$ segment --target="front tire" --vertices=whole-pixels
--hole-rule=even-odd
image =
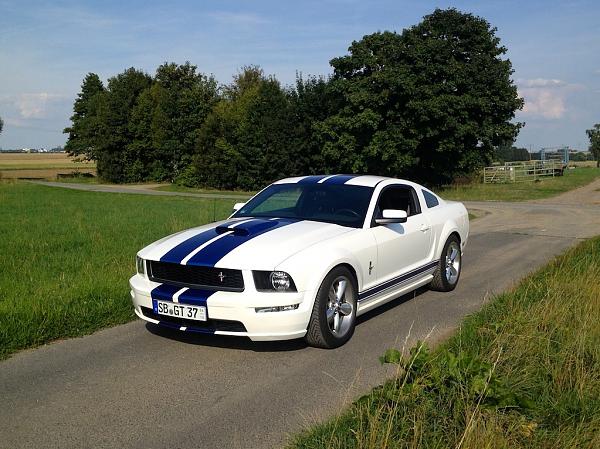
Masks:
[[[460,247],[460,239],[455,235],[451,235],[447,240],[445,244],[439,261],[435,271],[433,280],[430,284],[430,288],[437,291],[448,292],[454,290],[460,277],[462,265],[462,253]]]
[[[305,339],[309,345],[322,348],[332,349],[343,345],[352,337],[355,328],[357,303],[358,297],[356,279],[348,268],[341,266],[333,269],[324,279],[317,293]]]

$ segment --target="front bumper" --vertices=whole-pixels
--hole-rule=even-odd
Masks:
[[[136,315],[142,319],[163,326],[185,331],[248,337],[254,341],[295,339],[305,336],[312,309],[312,300],[315,292],[296,292],[292,293],[258,292],[249,282],[244,292],[231,292],[219,291],[212,294],[206,299],[208,318],[207,322],[175,319],[152,313],[152,291],[161,285],[151,281],[137,273],[130,279],[131,295]],[[256,308],[285,306],[298,304],[298,309],[273,312],[257,312]]]

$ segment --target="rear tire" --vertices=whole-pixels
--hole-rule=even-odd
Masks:
[[[323,281],[317,293],[305,338],[306,342],[311,346],[330,349],[344,345],[352,336],[355,328],[358,293],[356,279],[347,267],[339,266],[330,271]]]
[[[438,264],[434,273],[434,277],[430,284],[430,288],[437,291],[448,292],[454,290],[459,281],[462,265],[462,255],[460,247],[460,239],[455,235],[451,235],[447,240],[445,244]]]

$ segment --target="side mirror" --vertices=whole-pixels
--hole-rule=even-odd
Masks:
[[[376,218],[375,222],[380,225],[398,223],[402,223],[406,222],[408,217],[407,212],[403,210],[390,209],[386,209],[382,211],[382,218]]]
[[[233,209],[234,212],[236,212],[240,210],[246,203],[241,202],[239,203],[234,204]]]

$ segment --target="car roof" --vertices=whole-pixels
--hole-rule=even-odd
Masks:
[[[336,174],[332,175],[315,175],[286,178],[275,182],[274,184],[290,184],[294,183],[305,184],[317,184],[321,183],[328,184],[340,184],[373,187],[382,182],[387,181],[399,182],[414,185],[412,182],[405,180],[387,177],[368,175],[359,175]]]

